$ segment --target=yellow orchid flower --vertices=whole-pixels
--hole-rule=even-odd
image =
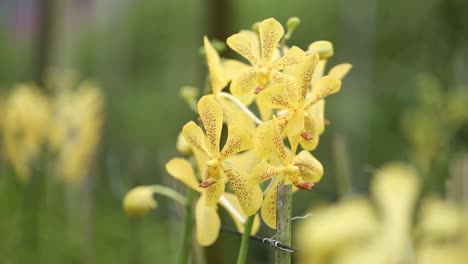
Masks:
[[[241,32],[233,35],[226,40],[229,47],[241,55],[250,62],[251,66],[245,68],[233,78],[230,88],[233,95],[237,97],[247,105],[251,103],[254,98],[255,93],[265,89],[273,84],[292,82],[291,78],[286,74],[281,71],[286,67],[300,63],[305,56],[305,52],[295,46],[291,47],[284,56],[273,62],[274,55],[280,41],[284,34],[284,29],[278,21],[272,18],[262,20],[259,25],[260,49],[256,44],[251,35]]]
[[[273,181],[266,192],[261,211],[262,218],[267,225],[272,228],[276,228],[277,185],[282,184],[292,184],[296,187],[301,189],[310,190],[316,182],[320,180],[323,174],[323,167],[319,161],[306,150],[301,151],[298,155],[294,156],[294,152],[288,153],[282,139],[275,116],[272,121],[265,126],[259,128],[258,134],[255,139],[255,148],[260,157],[264,159],[253,172],[249,180],[250,184],[255,185],[269,179]],[[270,158],[273,153],[278,159],[280,164],[274,167],[264,160]]]
[[[226,143],[220,151],[220,140],[223,121],[223,112],[221,107],[211,96],[203,96],[198,103],[198,111],[203,123],[206,133],[206,137],[203,131],[195,122],[191,121],[183,127],[183,134],[186,140],[191,146],[193,150],[197,150],[200,156],[204,156],[208,161],[204,163],[201,170],[203,174],[203,182],[199,185],[204,188],[211,187],[207,189],[207,203],[213,206],[224,191],[226,179],[229,180],[239,201],[242,208],[247,215],[253,215],[260,208],[262,201],[262,193],[259,185],[247,185],[247,175],[234,164],[229,162],[228,158],[244,150],[252,148],[252,142],[249,134],[241,128],[234,126],[228,126],[228,137]]]
[[[203,246],[208,246],[214,243],[218,237],[221,225],[220,220],[217,210],[217,204],[221,205],[230,215],[240,233],[244,233],[244,224],[247,218],[234,194],[223,192],[215,205],[207,203],[210,195],[209,191],[213,185],[205,189],[200,187],[199,186],[199,182],[195,176],[192,166],[189,161],[181,158],[172,158],[166,165],[166,169],[170,175],[179,180],[187,186],[201,194],[201,195],[196,204],[195,213],[196,223],[197,241]],[[260,222],[258,216],[256,216],[254,222],[252,230],[252,234],[255,234],[258,230],[260,226]]]

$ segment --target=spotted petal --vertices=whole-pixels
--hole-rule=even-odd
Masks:
[[[325,106],[325,100],[323,99],[317,102],[307,109],[308,115],[314,118],[315,122],[316,122],[317,130],[318,135],[320,135],[324,132],[325,128],[325,120],[324,116]]]
[[[187,160],[180,158],[174,158],[167,162],[166,165],[166,169],[170,175],[179,180],[189,187],[199,192],[203,190],[199,187],[198,186],[199,182],[196,178],[191,164]]]
[[[220,155],[221,159],[226,159],[244,150],[249,149],[253,147],[253,143],[250,135],[244,130],[238,127],[234,126],[230,126],[228,129],[228,137],[226,142],[222,150]]]
[[[304,128],[304,112],[302,109],[298,109],[290,114],[289,117],[289,121],[286,128],[286,132],[289,138],[299,135],[303,130]]]
[[[330,95],[339,91],[341,86],[341,81],[337,79],[330,76],[323,76],[317,83],[313,88],[312,90],[311,99],[315,102],[324,98]]]
[[[276,177],[273,183],[267,191],[261,208],[261,214],[262,218],[266,225],[270,227],[271,228],[276,229],[276,220],[277,198],[277,187],[282,181],[282,177]]]
[[[295,105],[289,98],[286,92],[286,84],[279,84],[271,87],[261,92],[258,96],[258,103],[263,106],[275,109],[294,109]]]
[[[252,66],[241,71],[237,76],[233,78],[230,88],[231,93],[242,101],[245,105],[249,105],[255,97],[254,91],[258,87],[258,83],[256,77],[256,71]]]
[[[275,62],[272,66],[272,68],[274,68],[278,70],[282,70],[287,67],[291,66],[296,65],[302,62],[306,56],[305,52],[301,49],[295,46],[293,46],[288,50],[286,54]]]
[[[227,80],[224,73],[221,65],[219,56],[217,52],[211,44],[206,36],[204,38],[204,48],[206,53],[206,57],[210,75],[210,79],[213,93],[215,94],[222,90],[227,84]]]
[[[284,34],[284,30],[280,23],[276,19],[270,18],[262,21],[259,26],[259,31],[261,47],[262,55],[262,63],[265,65],[270,65],[272,57],[275,50],[278,46],[279,42]]]
[[[217,203],[221,195],[224,193],[225,189],[225,180],[223,179],[219,179],[213,184],[206,188],[205,194],[206,198],[206,204],[209,206],[215,206]]]
[[[185,139],[190,145],[193,149],[196,149],[201,151],[206,154],[206,155],[211,156],[211,154],[206,147],[205,140],[205,135],[200,127],[192,121],[188,122],[183,128],[182,133]]]
[[[279,128],[275,117],[271,120],[263,123],[258,127],[254,137],[254,148],[259,158],[268,160],[273,152],[282,160],[286,159],[287,154]]]
[[[300,141],[302,148],[310,151],[316,148],[318,144],[319,140],[319,136],[318,129],[319,125],[317,119],[309,114],[305,116],[304,121],[304,132],[302,133],[308,133],[302,136],[301,135]],[[323,118],[321,122],[323,123]],[[305,138],[303,137],[306,136]]]
[[[317,53],[314,53],[309,55],[305,58],[303,62],[296,67],[296,86],[298,90],[297,94],[298,93],[301,97],[301,102],[305,99],[310,90],[312,78],[319,60]]]
[[[203,122],[208,140],[209,145],[211,153],[216,157],[219,153],[219,146],[222,127],[223,121],[223,112],[221,107],[212,97],[208,96],[203,96],[200,100],[198,104],[198,108],[199,114]]]
[[[242,30],[238,33],[244,35],[250,40],[250,43],[252,43],[254,54],[254,55],[256,58],[260,58],[261,53],[260,46],[260,38],[258,34],[258,33],[255,32],[250,30]]]
[[[262,161],[254,170],[248,180],[249,184],[258,184],[269,179],[273,178],[277,176],[281,173],[282,169],[274,166],[272,166],[267,162],[263,159]]]
[[[248,60],[251,64],[255,65],[259,64],[259,59],[255,50],[255,45],[249,37],[244,34],[240,33],[233,35],[227,39],[227,44],[230,48],[238,53]]]
[[[199,199],[196,204],[195,212],[196,224],[197,240],[201,246],[208,246],[214,243],[219,235],[219,231],[221,226],[221,222],[218,214],[216,205],[214,206],[207,206],[206,199],[205,195],[201,195]]]
[[[222,166],[223,171],[229,180],[234,191],[245,214],[249,216],[255,214],[261,206],[262,202],[262,191],[258,185],[251,185],[247,184],[247,176],[246,174],[230,164],[225,162]]]
[[[219,198],[219,203],[229,214],[233,220],[239,232],[244,233],[244,227],[247,217],[243,211],[236,196],[231,193],[225,193]],[[258,216],[259,215],[255,215],[254,221],[251,232],[251,236],[257,233],[260,227],[260,220]]]

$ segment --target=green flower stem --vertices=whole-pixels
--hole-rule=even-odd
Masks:
[[[277,228],[276,239],[280,242],[286,245],[291,246],[291,225],[292,203],[292,188],[290,184],[286,185],[280,184],[277,188]],[[275,250],[275,264],[291,264],[291,253],[283,250]]]
[[[264,122],[260,119],[253,113],[238,99],[229,93],[221,92],[220,91],[219,96],[224,97],[228,99],[235,104],[244,112],[258,125],[259,125],[263,123]]]
[[[245,264],[250,240],[250,236],[255,216],[255,214],[253,215],[248,217],[245,224],[244,231],[243,235],[242,236],[241,243],[238,256],[237,263],[238,264]]]
[[[165,196],[172,199],[178,203],[183,206],[186,206],[188,203],[187,199],[183,196],[178,193],[172,189],[168,187],[160,185],[151,185],[151,190],[152,188],[153,193]]]
[[[192,235],[193,227],[192,220],[193,210],[192,206],[194,194],[194,191],[188,188],[187,191],[187,196],[185,208],[184,232],[183,235],[183,242],[178,262],[180,264],[184,264],[188,263],[189,258],[191,251]]]

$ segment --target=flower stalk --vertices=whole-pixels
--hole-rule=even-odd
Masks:
[[[188,187],[186,198],[187,196],[185,208],[184,225],[183,240],[180,254],[178,263],[180,264],[184,264],[188,263],[189,257],[191,253],[192,234],[193,228],[192,219],[193,213],[192,202],[193,204],[194,191],[189,188]]]
[[[286,245],[291,245],[291,226],[292,204],[292,185],[279,184],[277,188],[277,228],[276,239],[280,242]],[[276,249],[275,254],[275,264],[287,264],[291,263],[291,256],[290,252]]]
[[[237,263],[238,264],[245,264],[250,240],[250,236],[255,216],[256,215],[252,215],[247,218],[244,229],[244,232],[242,236],[241,243],[238,256]]]

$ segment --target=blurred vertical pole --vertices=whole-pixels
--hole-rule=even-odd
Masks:
[[[51,66],[52,58],[52,52],[54,48],[55,28],[56,8],[56,4],[55,0],[38,0],[38,37],[37,41],[36,62],[33,75],[33,78],[42,89],[45,89],[45,75],[47,68]]]
[[[231,31],[232,23],[232,13],[231,15],[232,8],[232,4],[230,0],[207,0],[207,7],[209,11],[208,20],[207,22],[210,35],[211,38],[215,38],[221,41],[225,41],[229,35]]]
[[[31,180],[24,189],[24,196],[23,201],[24,205],[23,220],[24,227],[22,231],[23,235],[24,251],[28,253],[21,257],[23,262],[25,257],[28,262],[34,260],[40,260],[40,233],[41,227],[40,218],[43,194],[44,182],[45,183],[43,165],[44,160],[41,159],[38,163],[33,165]],[[39,0],[37,8],[38,25],[36,53],[36,60],[32,70],[32,77],[41,89],[45,90],[45,73],[51,62],[52,53],[53,47],[55,11],[55,0]],[[27,260],[29,254],[33,258]]]

